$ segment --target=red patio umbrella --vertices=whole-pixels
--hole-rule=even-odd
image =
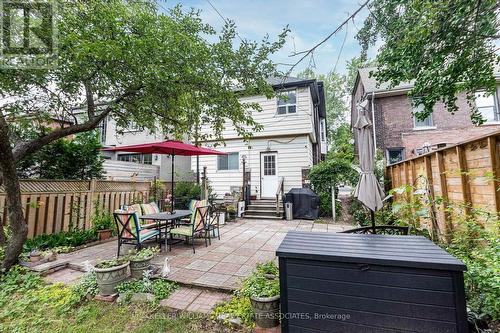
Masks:
[[[171,155],[172,171],[171,179],[172,185],[172,194],[171,211],[173,211],[175,202],[174,197],[174,161],[175,155],[187,156],[208,155],[226,155],[226,153],[212,149],[203,147],[200,147],[175,140],[166,140],[166,141],[142,144],[123,146],[102,149],[106,151],[115,151],[138,152],[148,154],[164,154]]]

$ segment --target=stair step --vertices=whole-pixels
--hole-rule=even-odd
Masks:
[[[250,219],[264,219],[277,220],[281,220],[284,218],[273,215],[268,215],[260,216],[244,214],[246,215],[243,217]]]
[[[276,206],[257,206],[251,205],[246,207],[246,210],[250,210],[265,211],[274,211],[276,210]]]
[[[276,215],[276,210],[267,211],[257,210],[245,210],[245,214],[250,215],[261,216]]]

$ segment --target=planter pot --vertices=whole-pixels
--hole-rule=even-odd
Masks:
[[[130,261],[130,265],[131,277],[137,279],[142,279],[144,270],[148,270],[147,269],[153,256],[151,256],[151,257],[140,260],[131,259]]]
[[[279,325],[280,307],[279,309],[280,301],[280,296],[278,295],[273,297],[250,297],[252,307],[255,315],[255,320],[257,325],[262,328],[272,328]]]
[[[111,295],[116,293],[116,286],[127,278],[128,274],[129,261],[121,265],[109,268],[95,268],[94,271],[95,271],[100,295]]]
[[[99,241],[107,240],[107,239],[111,238],[112,234],[112,230],[111,229],[107,229],[103,230],[97,230],[98,236]]]
[[[37,254],[33,255],[30,255],[29,258],[30,262],[37,262],[41,260],[42,258],[41,254]]]

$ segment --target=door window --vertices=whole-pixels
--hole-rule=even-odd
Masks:
[[[264,175],[267,176],[272,176],[276,175],[276,159],[275,161],[276,156],[274,155],[264,155],[264,162],[263,160],[264,166]]]

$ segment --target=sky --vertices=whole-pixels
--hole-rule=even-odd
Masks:
[[[236,24],[238,33],[242,38],[259,41],[266,33],[275,38],[287,24],[291,30],[283,48],[276,54],[271,59],[277,63],[294,63],[299,60],[300,56],[290,57],[292,53],[309,49],[331,33],[352,13],[361,6],[357,0],[213,0],[209,0],[218,11],[227,19],[233,20]],[[334,69],[338,57],[336,72],[345,73],[346,61],[360,54],[360,47],[358,42],[355,38],[358,29],[362,27],[364,19],[367,15],[367,10],[363,9],[356,17],[353,24],[351,20],[347,27],[347,37],[345,27],[315,51],[312,60],[309,56],[293,71],[292,75],[310,66],[317,73],[327,73]],[[204,21],[219,31],[225,22],[210,5],[207,0],[158,0],[161,10],[169,9],[180,3],[186,10],[192,7],[201,10],[201,16]],[[286,72],[289,67],[279,65],[279,69]],[[369,51],[369,56],[373,56],[373,51]],[[345,38],[344,48],[341,48]]]

